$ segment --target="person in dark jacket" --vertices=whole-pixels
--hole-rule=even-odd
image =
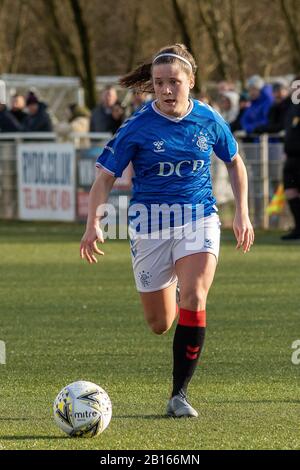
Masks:
[[[241,122],[243,129],[249,134],[254,133],[256,128],[263,125],[267,124],[269,111],[273,103],[272,90],[270,86],[265,84],[264,80],[258,75],[254,75],[249,79],[248,84],[249,94],[251,102],[251,105],[247,108],[242,117]]]
[[[255,128],[254,132],[259,134],[263,133],[274,134],[278,133],[284,130],[285,128],[286,115],[290,106],[289,87],[288,83],[283,79],[275,82],[272,86],[272,91],[274,99],[274,102],[269,111],[268,118],[268,122]]]
[[[246,110],[250,105],[251,104],[249,96],[247,92],[243,92],[240,94],[239,101],[239,110],[238,114],[236,118],[233,122],[230,123],[231,131],[233,132],[240,131],[242,130],[242,126],[241,121],[244,114]]]
[[[11,113],[20,124],[23,125],[28,115],[25,111],[25,107],[26,105],[24,96],[19,94],[15,94],[12,99],[12,103],[10,111]]]
[[[36,95],[32,92],[30,92],[26,100],[26,104],[28,111],[28,115],[24,122],[24,132],[52,132],[52,123],[49,115],[47,111],[47,105],[44,103],[39,101]]]
[[[0,132],[4,133],[11,132],[21,132],[21,126],[20,124],[10,112],[7,108],[5,104],[0,103]]]
[[[100,104],[93,109],[91,118],[90,129],[91,132],[114,132],[115,126],[115,122],[112,116],[112,110],[114,105],[118,102],[118,98],[116,89],[112,86],[107,86],[105,90],[103,91]]]
[[[112,115],[113,121],[112,132],[113,134],[117,131],[124,121],[125,117],[125,110],[121,104],[121,103],[118,102],[113,106],[112,111]]]
[[[286,127],[285,144],[286,160],[283,173],[285,193],[295,224],[294,229],[289,233],[283,236],[281,240],[300,240],[300,103],[297,102],[291,99],[286,118]],[[297,80],[300,80],[299,76]]]

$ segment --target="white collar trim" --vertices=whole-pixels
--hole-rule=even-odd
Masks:
[[[192,111],[194,106],[194,102],[190,99],[189,98],[190,105],[186,114],[180,117],[173,117],[168,115],[161,112],[156,105],[157,100],[152,101],[152,108],[154,111],[155,112],[161,116],[173,122],[179,122],[181,121],[189,115]]]

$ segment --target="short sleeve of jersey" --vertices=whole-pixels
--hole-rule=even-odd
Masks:
[[[213,147],[214,153],[215,151],[216,156],[225,162],[231,162],[234,158],[238,152],[238,145],[231,131],[229,126],[226,122],[222,117],[217,115],[216,120],[216,141]]]
[[[117,178],[117,177],[121,177],[124,170],[135,155],[137,151],[137,144],[133,138],[133,132],[127,126],[125,122],[123,125],[110,141],[108,142],[103,151],[97,160],[96,165],[98,168],[102,168],[110,173]]]

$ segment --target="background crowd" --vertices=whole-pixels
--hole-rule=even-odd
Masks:
[[[213,96],[203,93],[196,97],[209,104],[218,110],[231,127],[233,132],[243,131],[248,135],[266,133],[279,133],[289,127],[289,114],[292,106],[291,97],[292,90],[291,85],[286,79],[281,78],[270,84],[266,83],[260,76],[256,75],[249,78],[246,89],[239,94],[234,83],[223,81],[219,82]],[[146,101],[153,98],[149,94],[133,91],[130,99],[121,99],[116,88],[110,84],[100,93],[98,105],[91,111],[85,107],[74,103],[69,105],[68,116],[69,130],[73,132],[87,133],[92,132],[104,132],[115,133],[124,120],[139,108]],[[26,97],[17,93],[12,97],[10,109],[0,101],[0,132],[43,132],[60,131],[60,123],[53,124],[46,104],[40,100],[35,92],[29,91]]]
[[[213,97],[206,93],[202,93],[195,97],[213,106],[226,120],[234,133],[243,132],[243,142],[258,142],[258,135],[265,133],[270,134],[269,143],[279,142],[279,133],[284,141],[284,150],[286,157],[283,174],[269,175],[275,185],[271,192],[275,192],[279,182],[283,179],[286,195],[294,221],[294,230],[283,239],[300,239],[300,106],[293,98],[295,92],[294,85],[300,77],[296,77],[291,84],[282,78],[275,81],[271,84],[265,82],[262,77],[255,75],[248,79],[247,88],[239,93],[234,83],[227,81],[222,81],[217,84]],[[98,105],[92,111],[75,103],[69,104],[67,122],[58,122],[54,125],[46,105],[35,92],[29,91],[26,97],[16,93],[12,98],[10,108],[0,101],[0,132],[4,133],[15,132],[50,132],[54,131],[59,134],[80,133],[109,133],[114,134],[126,118],[136,111],[147,101],[152,99],[152,95],[133,90],[129,98],[110,84],[100,93]],[[278,146],[269,146],[269,159],[282,160],[282,148]],[[86,139],[86,147],[90,146],[89,139]],[[223,194],[226,185],[222,185]],[[279,149],[280,155],[275,154]],[[273,167],[280,169],[279,165]]]

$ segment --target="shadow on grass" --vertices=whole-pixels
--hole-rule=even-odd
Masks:
[[[131,415],[115,415],[114,414],[113,419],[143,419],[148,420],[146,419],[153,420],[169,420],[170,418],[169,416],[165,415],[141,415],[133,414]]]
[[[5,435],[4,436],[0,436],[0,441],[13,441],[32,440],[45,440],[49,441],[54,440],[61,440],[72,439],[68,436],[62,436],[64,435],[59,436],[39,435],[35,436],[31,435],[13,436]]]
[[[2,417],[0,418],[0,422],[3,421],[35,421],[39,420],[39,421],[48,419],[48,417],[39,418],[35,417]]]
[[[0,437],[0,441],[11,441],[34,440],[54,440],[65,439],[63,440],[72,439],[76,439],[80,440],[84,439],[79,437],[71,438],[66,435],[53,436],[49,435],[25,435],[13,436],[5,435]],[[165,415],[138,415],[132,414],[134,415],[118,415],[113,417],[113,419],[133,419],[170,420],[171,418]],[[0,421],[17,421],[34,420],[34,418],[0,418]]]
[[[275,404],[273,405],[280,404],[300,404],[300,400],[292,399],[281,399],[277,400],[273,399],[248,400],[235,400],[225,399],[223,400],[215,400],[207,401],[204,403],[209,404],[260,404]]]

